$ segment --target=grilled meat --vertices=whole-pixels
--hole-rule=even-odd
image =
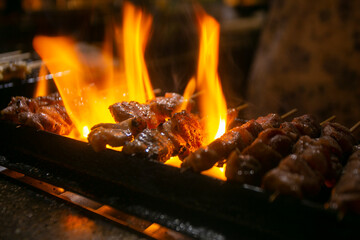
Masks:
[[[235,181],[248,184],[260,185],[262,176],[271,169],[277,166],[281,160],[283,158],[292,152],[292,147],[296,140],[304,133],[314,136],[320,133],[320,126],[312,116],[305,115],[292,119],[292,122],[287,122],[281,123],[279,128],[268,128],[260,133],[253,143],[241,151],[243,152],[235,151],[233,152],[228,159],[225,174],[229,181]],[[249,160],[252,163],[249,165]]]
[[[1,118],[5,120],[11,121],[18,124],[34,127],[37,129],[51,132],[62,135],[66,135],[70,133],[73,127],[72,122],[68,115],[61,99],[60,95],[58,93],[43,97],[32,98],[18,97],[13,97],[11,101],[7,107],[1,111]]]
[[[280,167],[288,164],[288,161],[282,160],[279,166],[266,174],[262,182],[264,189],[271,191],[276,191],[282,194],[288,194],[300,197],[315,196],[320,190],[316,193],[315,189],[321,189],[318,187],[313,186],[310,192],[301,187],[301,181],[294,182],[293,179],[300,177],[302,179],[310,182],[311,181],[317,180],[320,186],[326,185],[328,187],[333,187],[335,184],[341,172],[342,168],[343,158],[349,150],[350,146],[355,143],[355,139],[347,128],[337,123],[327,123],[323,125],[322,136],[313,140],[308,136],[302,136],[294,146],[293,150],[297,157],[298,161],[303,161],[302,164],[306,164],[317,177],[313,179],[307,179],[309,174],[304,174],[299,170],[296,169],[289,171]],[[300,190],[296,194],[288,191],[284,186],[292,186]],[[335,196],[334,202],[337,201]]]
[[[110,106],[109,109],[112,115],[116,122],[121,122],[129,118],[141,118],[147,122],[148,128],[155,128],[161,123],[172,116],[176,112],[180,111],[185,103],[187,107],[186,110],[190,112],[192,104],[191,103],[187,104],[182,96],[176,93],[166,93],[164,97],[158,97],[143,104],[134,101],[126,102],[122,102],[116,103]]]
[[[133,155],[138,155],[164,162],[172,156],[178,155],[181,159],[201,146],[203,137],[201,126],[197,118],[193,115],[186,111],[182,111],[174,114],[168,121],[158,126],[156,129],[151,129],[147,128],[145,129],[135,137],[134,141],[130,142],[126,142],[123,148],[123,152]]]
[[[343,170],[342,177],[341,175],[340,179],[333,189],[329,204],[329,207],[333,209],[340,210],[344,212],[350,210],[357,213],[360,213],[360,145],[354,147],[354,151],[351,155],[348,161]]]
[[[345,157],[344,160],[351,154],[353,147],[356,143],[356,141],[354,137],[351,133],[349,129],[342,125],[338,123],[334,123],[328,122],[329,123],[325,123],[322,129],[322,135],[326,135],[331,137],[333,138],[337,141],[341,148]]]
[[[263,129],[257,120],[251,120],[246,123],[240,126],[234,128],[228,131],[219,138],[210,143],[208,146],[202,147],[197,150],[186,158],[184,160],[181,166],[182,168],[187,169],[189,168],[196,172],[200,172],[208,169],[215,165],[218,162],[228,157],[231,152],[236,149],[242,150],[243,149],[250,144]],[[269,126],[269,122],[274,121],[274,115],[268,114],[269,117],[267,121],[262,116],[260,123],[264,124],[264,127],[266,122]]]
[[[309,166],[301,157],[301,155],[291,154],[285,158],[281,161],[278,167],[271,170],[265,175],[263,179],[263,183],[262,187],[267,190],[271,192],[280,192],[281,194],[294,196],[295,197],[301,198],[305,196],[314,196],[320,192],[321,186],[321,181],[319,178]]]
[[[231,181],[243,183],[248,183],[254,185],[260,185],[260,181],[261,177],[260,174],[262,170],[262,165],[257,159],[250,155],[244,155],[240,153],[242,152],[233,151],[230,155],[227,162],[225,171],[225,175],[228,181]]]
[[[106,149],[107,144],[113,147],[117,147],[122,146],[127,142],[133,140],[135,136],[146,128],[146,122],[139,118],[130,118],[119,123],[112,124],[110,123],[104,123],[98,124],[92,127],[91,131],[88,136],[88,140],[91,145],[96,152]]]

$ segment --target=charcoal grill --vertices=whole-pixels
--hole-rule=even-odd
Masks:
[[[109,149],[100,153],[94,152],[88,143],[43,131],[39,131],[26,127],[19,127],[11,123],[1,122],[1,155],[0,164],[6,167],[23,173],[30,176],[72,191],[127,213],[158,224],[191,237],[203,238],[228,239],[246,237],[256,238],[260,237],[289,238],[322,237],[327,236],[350,237],[360,222],[360,216],[348,214],[340,221],[337,212],[325,209],[322,202],[314,202],[279,196],[272,202],[268,201],[270,196],[259,188],[251,186],[234,184],[191,172],[181,173],[179,169],[150,159],[142,159],[126,155],[120,152]],[[40,171],[33,171],[34,167]]]

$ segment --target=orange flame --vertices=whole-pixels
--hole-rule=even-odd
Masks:
[[[225,133],[227,113],[227,108],[220,81],[217,73],[218,63],[218,55],[219,35],[220,27],[217,21],[212,17],[202,11],[197,13],[200,27],[200,45],[197,75],[197,89],[203,93],[200,96],[200,109],[202,117],[206,119],[205,124],[205,130],[207,135],[205,144],[208,144]]]
[[[200,44],[197,75],[197,89],[203,93],[200,96],[200,111],[204,120],[204,128],[206,132],[205,145],[220,137],[225,133],[226,129],[227,108],[225,98],[223,94],[220,80],[217,72],[218,66],[218,52],[220,27],[218,22],[212,17],[208,15],[202,10],[197,12],[197,17],[199,22],[200,32]],[[218,178],[224,180],[226,179],[224,175],[223,168],[213,167],[213,168],[203,172],[203,174]]]
[[[90,128],[96,124],[105,122],[110,123],[114,122],[108,108],[111,104],[121,101],[132,101],[144,102],[154,97],[153,90],[149,78],[145,62],[144,55],[145,48],[152,23],[152,17],[146,15],[129,3],[124,3],[123,26],[122,30],[117,25],[111,30],[116,32],[115,37],[118,43],[123,43],[117,48],[122,50],[118,56],[123,57],[124,67],[115,69],[112,51],[112,43],[111,34],[107,35],[105,44],[101,54],[96,57],[97,61],[95,67],[91,67],[94,63],[90,64],[86,61],[94,61],[94,59],[90,59],[78,50],[77,45],[74,41],[69,38],[63,37],[51,37],[39,36],[35,37],[33,42],[34,48],[46,63],[49,70],[52,74],[58,90],[62,97],[67,111],[73,122],[77,130],[80,134],[73,136],[80,140],[86,138]]]
[[[43,64],[42,64],[40,69],[38,77],[38,81],[36,85],[36,89],[34,94],[34,98],[41,96],[45,96],[49,94],[47,90],[48,82],[46,78],[47,73],[46,66]]]
[[[217,73],[218,63],[218,51],[220,27],[217,21],[202,10],[197,11],[198,22],[199,20],[200,44],[198,66],[196,80],[196,86],[199,93],[200,107],[200,112],[204,121],[204,127],[206,134],[205,144],[207,145],[215,139],[220,137],[225,133],[226,129],[227,108],[225,98],[223,94],[221,84]],[[224,166],[220,168],[214,167],[201,173],[223,180],[226,180],[224,173]],[[178,167],[182,163],[176,158],[172,158],[166,162],[166,164]],[[189,90],[184,92],[184,99],[189,98]],[[191,84],[195,84],[190,81],[187,88],[191,89]]]
[[[148,74],[144,57],[146,44],[149,34],[152,22],[152,16],[143,14],[141,10],[135,8],[132,4],[125,2],[124,5],[124,19],[123,26],[124,36],[123,40],[124,46],[124,59],[126,79],[127,79],[128,92],[130,96],[137,96],[139,102],[145,102],[146,100],[154,98],[154,94]]]

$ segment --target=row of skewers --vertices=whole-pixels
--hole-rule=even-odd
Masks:
[[[95,151],[102,151],[109,145],[115,147],[122,146],[125,154],[136,155],[163,162],[176,155],[183,161],[181,167],[182,171],[202,172],[216,165],[225,165],[225,173],[227,180],[239,184],[248,184],[262,187],[274,196],[280,194],[293,196],[299,198],[316,198],[323,188],[333,188],[332,196],[328,206],[335,209],[346,210],[348,209],[360,213],[360,190],[357,183],[360,179],[360,147],[356,145],[357,141],[349,129],[339,124],[327,121],[320,124],[315,118],[308,114],[296,117],[291,121],[284,121],[285,117],[275,114],[271,114],[247,121],[236,117],[237,113],[236,109],[229,109],[228,117],[231,121],[225,134],[208,145],[203,144],[203,131],[201,121],[196,114],[190,113],[194,102],[184,99],[181,95],[174,93],[168,93],[142,104],[134,101],[114,103],[109,109],[116,123],[101,123],[92,127],[88,140]],[[1,111],[2,118],[10,121],[63,135],[69,134],[73,127],[59,95],[55,94],[50,96],[31,99],[20,97],[16,97],[12,99],[8,107]]]

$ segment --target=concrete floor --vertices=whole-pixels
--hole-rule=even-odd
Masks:
[[[59,200],[46,195],[20,183],[14,181],[3,176],[0,176],[0,239],[4,240],[11,239],[51,239],[55,240],[60,239],[78,240],[99,239],[117,239],[136,240],[145,238],[132,231],[114,223],[109,222],[99,216],[90,215],[86,212],[75,208]]]

